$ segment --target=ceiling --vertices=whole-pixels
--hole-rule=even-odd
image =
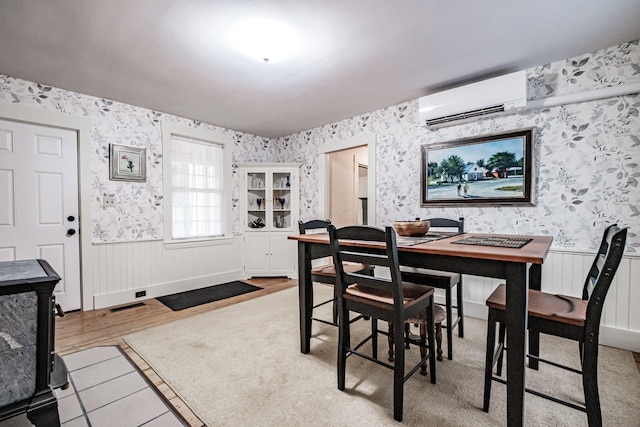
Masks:
[[[640,38],[640,0],[548,0],[526,1],[500,0],[401,0],[227,0],[0,0],[0,74],[131,104],[269,138],[280,137],[411,100],[439,90],[504,73],[529,68]],[[230,44],[227,37],[236,24],[247,18],[267,15],[287,23],[300,35],[302,47],[295,55],[276,63],[264,64],[241,55]]]

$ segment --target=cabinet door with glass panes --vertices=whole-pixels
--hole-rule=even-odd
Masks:
[[[244,231],[290,231],[297,230],[298,204],[298,165],[282,164],[270,164],[266,165],[240,166],[241,187],[240,202],[242,227]]]
[[[298,186],[299,164],[271,164],[247,164],[239,165],[239,175],[241,183],[239,197],[241,225],[244,234],[243,245],[243,269],[247,276],[265,276],[284,275],[294,278],[297,269],[296,242],[286,238],[290,235],[298,234],[298,207],[299,191]]]

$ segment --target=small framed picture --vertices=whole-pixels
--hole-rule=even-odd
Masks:
[[[135,181],[144,182],[146,179],[146,149],[110,144],[110,180]]]

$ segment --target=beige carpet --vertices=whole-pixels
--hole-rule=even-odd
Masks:
[[[304,355],[299,352],[298,291],[292,288],[277,293],[156,327],[127,336],[126,340],[188,404],[210,426],[377,426],[394,425],[392,398],[392,371],[357,357],[349,357],[347,367],[347,388],[343,393],[337,389],[335,368],[337,328],[315,322],[310,354]],[[465,339],[454,338],[454,361],[445,360],[437,363],[437,385],[417,373],[405,383],[404,426],[493,426],[506,424],[505,386],[494,382],[490,413],[482,412],[483,375],[486,322],[469,318],[465,320]],[[601,400],[605,426],[640,426],[640,377],[629,352],[601,346],[600,371]],[[527,394],[526,399],[526,426],[587,426],[586,414]],[[556,391],[560,396],[582,401],[582,390],[580,376],[543,365],[539,372],[527,370],[527,382],[529,386]],[[559,358],[578,366],[577,346],[552,337],[544,337],[541,344],[543,355]],[[319,285],[315,295],[331,296],[331,288]],[[356,322],[358,331],[366,331],[369,322]],[[417,348],[412,348],[408,357],[414,360],[419,353]],[[384,354],[388,347],[383,340],[379,350]]]

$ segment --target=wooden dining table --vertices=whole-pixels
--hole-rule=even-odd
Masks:
[[[552,237],[546,236],[490,234],[482,233],[464,233],[421,243],[404,245],[401,240],[398,245],[399,261],[401,265],[439,270],[492,278],[503,279],[506,284],[506,321],[509,350],[507,354],[507,426],[523,426],[524,414],[526,339],[528,299],[528,288],[540,290],[541,284],[541,267],[551,247]],[[288,236],[298,242],[298,274],[300,325],[300,351],[305,354],[310,352],[311,320],[313,301],[313,292],[311,276],[311,260],[331,256],[328,233]],[[531,240],[522,247],[508,247],[453,243],[460,240],[472,238],[479,240],[488,238],[509,241],[524,239]],[[342,243],[353,247],[364,246],[370,248],[378,246],[384,251],[384,245],[354,241]],[[538,336],[530,335],[529,353],[538,355]]]

